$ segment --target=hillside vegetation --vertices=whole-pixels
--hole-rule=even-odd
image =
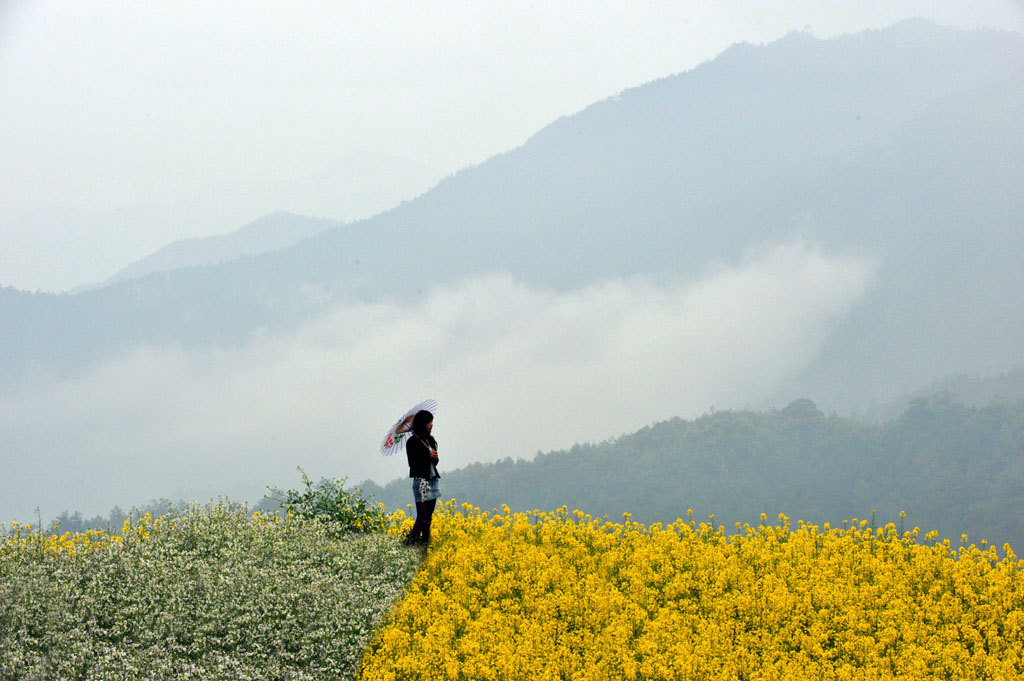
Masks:
[[[513,510],[550,509],[564,504],[598,516],[617,517],[630,510],[640,522],[674,522],[692,508],[701,519],[715,513],[716,522],[731,528],[735,522],[756,522],[761,513],[836,524],[854,517],[869,518],[874,512],[880,523],[895,521],[903,510],[908,524],[956,538],[965,532],[973,539],[1024,547],[1024,529],[1020,524],[1020,509],[1024,507],[1024,401],[969,408],[948,394],[916,399],[899,417],[877,426],[821,413],[810,400],[796,400],[781,411],[719,411],[691,421],[680,419],[659,423],[613,441],[578,445],[569,450],[540,454],[531,460],[506,460],[442,472],[442,492],[485,509],[509,505]],[[382,489],[369,481],[362,488],[394,509],[409,504],[406,480],[396,480]]]

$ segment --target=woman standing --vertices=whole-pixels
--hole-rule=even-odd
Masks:
[[[405,539],[405,544],[417,544],[428,545],[430,540],[430,527],[437,498],[440,498],[439,477],[436,466],[438,461],[437,444],[431,433],[433,425],[433,415],[430,411],[421,410],[413,417],[412,434],[405,443],[416,508],[416,519],[412,529]]]

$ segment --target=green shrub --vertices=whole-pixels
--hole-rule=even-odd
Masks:
[[[357,488],[351,491],[344,490],[346,479],[332,479],[322,478],[318,483],[314,483],[300,466],[303,484],[303,490],[290,489],[283,491],[275,487],[269,487],[270,497],[279,501],[282,507],[295,516],[326,522],[336,534],[381,532],[385,527],[387,522],[383,505],[377,504],[371,505],[363,496],[362,491]]]

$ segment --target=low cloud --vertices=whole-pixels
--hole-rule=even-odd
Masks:
[[[68,508],[92,514],[162,496],[206,499],[221,493],[255,502],[268,484],[296,484],[298,465],[312,475],[384,482],[406,474],[404,457],[383,458],[376,452],[385,430],[406,408],[430,396],[440,401],[435,427],[444,469],[508,456],[528,458],[538,451],[604,440],[674,416],[693,417],[711,408],[734,408],[758,402],[814,359],[831,325],[864,295],[874,273],[873,263],[857,256],[828,254],[799,243],[766,250],[695,280],[657,283],[642,278],[607,281],[566,293],[536,287],[499,275],[431,289],[415,299],[338,307],[288,335],[260,340],[238,350],[142,348],[69,381],[42,387],[0,405],[0,439],[5,461],[0,517],[26,517],[38,504],[45,520]]]

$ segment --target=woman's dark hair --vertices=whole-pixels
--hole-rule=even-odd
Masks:
[[[431,412],[424,410],[420,410],[414,417],[412,425],[412,430],[414,434],[425,439],[431,438],[427,430],[427,425],[433,421],[433,415]]]

